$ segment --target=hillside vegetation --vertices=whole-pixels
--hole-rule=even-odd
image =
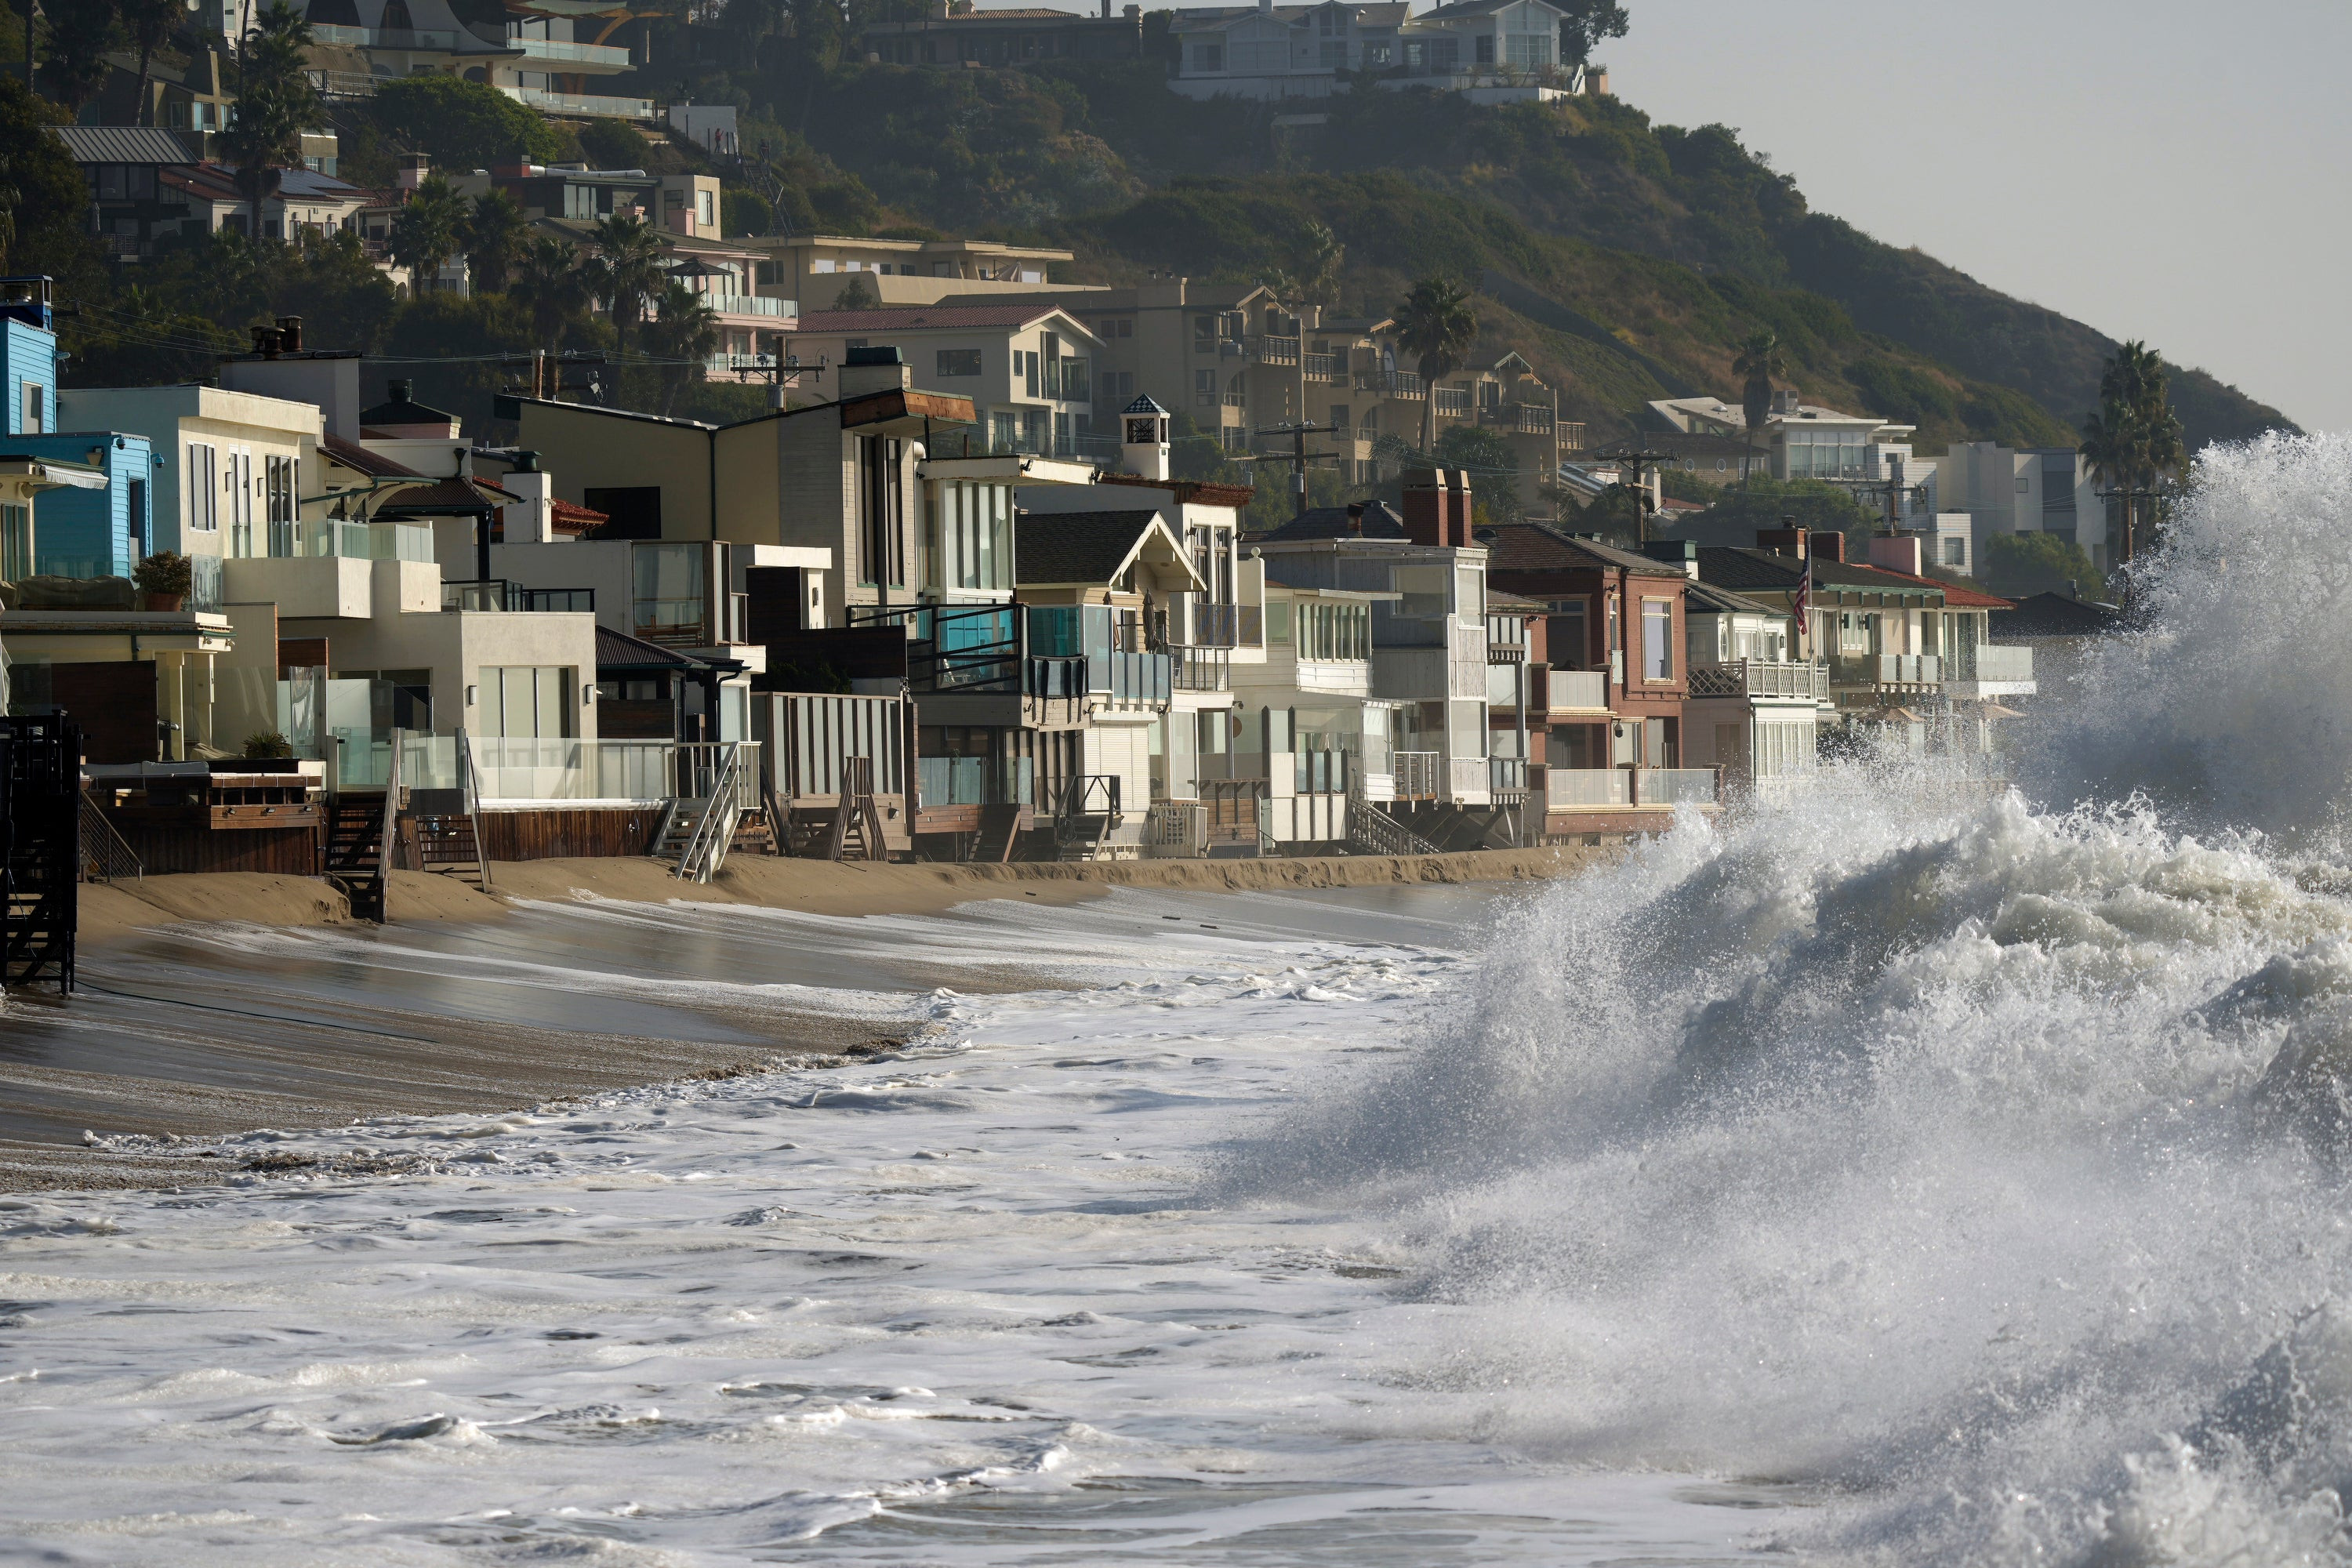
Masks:
[[[1811,212],[1799,188],[1722,127],[1665,127],[1615,99],[1477,108],[1454,95],[1364,89],[1314,103],[1322,125],[1297,125],[1299,107],[1191,101],[1166,90],[1161,64],[1052,64],[1024,70],[937,71],[876,65],[795,66],[786,39],[765,39],[766,68],[704,71],[698,95],[737,101],[750,115],[745,147],[767,150],[779,209],[802,226],[845,217],[862,232],[964,232],[1064,244],[1079,253],[1074,280],[1122,281],[1169,267],[1200,279],[1254,280],[1297,268],[1319,223],[1346,247],[1330,304],[1385,311],[1411,276],[1443,270],[1478,283],[1492,343],[1517,346],[1560,387],[1568,410],[1602,427],[1623,428],[1642,400],[1682,392],[1731,393],[1735,345],[1759,325],[1780,332],[1805,395],[1918,424],[1925,450],[1961,437],[2072,445],[2074,424],[2095,404],[2099,365],[2116,343],[2081,322],[2002,295],[1931,258],[1879,243],[1838,218]],[[2193,446],[2290,426],[2281,414],[2199,370],[2177,369],[2173,391]]]

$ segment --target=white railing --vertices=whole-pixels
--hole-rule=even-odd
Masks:
[[[1547,770],[1545,782],[1546,805],[1552,809],[1624,807],[1631,805],[1631,769],[1566,769],[1554,767]]]
[[[653,120],[655,108],[649,100],[562,93],[500,84],[498,90],[517,100],[541,110],[604,118]]]
[[[722,742],[716,763],[707,780],[694,781],[702,792],[691,797],[705,803],[674,872],[682,879],[707,884],[721,867],[748,795],[757,800],[756,771],[745,765],[748,749],[742,742]],[[688,754],[699,749],[703,742],[680,749]],[[681,758],[690,765],[693,760],[689,755]]]
[[[485,807],[533,806],[551,803],[647,805],[677,798],[703,798],[709,794],[736,742],[681,742],[665,740],[597,741],[572,738],[469,737],[470,759],[460,759],[455,736],[403,734],[400,741],[399,776],[408,787],[453,789],[472,786]],[[345,788],[382,788],[391,772],[391,741],[347,733],[338,748],[337,780]],[[759,804],[758,769],[745,765],[733,771],[728,785],[740,809]]]
[[[799,313],[796,300],[733,292],[725,293],[712,292],[700,296],[701,302],[713,311],[724,315],[754,316],[775,319],[796,319]]]
[[[508,46],[519,48],[530,58],[611,67],[614,70],[626,70],[632,64],[631,51],[625,47],[510,35],[507,38]]]
[[[1977,645],[1958,661],[1964,667],[1964,678],[1980,681],[2029,682],[2034,680],[2033,650],[2030,646]]]
[[[1943,660],[1936,655],[1866,654],[1840,656],[1832,662],[1830,671],[1832,685],[1844,688],[1937,685],[1943,679]]]
[[[1691,697],[1769,697],[1824,700],[1829,690],[1828,670],[1815,663],[1747,659],[1719,664],[1693,666],[1689,672]]]
[[[1712,769],[1640,769],[1633,786],[1641,805],[1715,805],[1718,799],[1717,773]]]
[[[1573,710],[1605,710],[1608,707],[1608,676],[1606,671],[1555,669],[1549,670],[1548,709],[1554,712]]]
[[[1441,754],[1433,751],[1398,751],[1392,753],[1391,775],[1393,782],[1391,798],[1397,801],[1437,800],[1441,793]]]

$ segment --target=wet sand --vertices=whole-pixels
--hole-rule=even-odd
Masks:
[[[205,1142],[257,1129],[308,1129],[385,1115],[499,1112],[615,1087],[855,1059],[894,1048],[923,1027],[919,1003],[939,986],[979,994],[1058,984],[1050,942],[1009,952],[998,918],[1101,900],[1101,920],[1182,921],[1241,936],[1307,931],[1355,941],[1404,920],[1438,937],[1520,884],[1573,873],[1609,852],[1572,849],[1419,858],[957,866],[739,859],[707,888],[679,883],[650,861],[566,860],[494,865],[495,897],[439,875],[396,873],[390,927],[354,922],[335,889],[308,878],[227,874],[149,878],[143,884],[85,889],[80,993],[69,1001],[19,992],[0,1002],[0,1191],[215,1182],[239,1170]]]

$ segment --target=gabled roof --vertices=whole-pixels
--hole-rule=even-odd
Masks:
[[[1489,15],[1518,0],[1452,0],[1452,3],[1441,5],[1414,19],[1421,23],[1440,23],[1470,19]],[[1549,5],[1549,0],[1534,0],[1559,13],[1559,7]]]
[[[53,128],[78,164],[194,165],[202,161],[173,132],[158,127],[66,125]]]
[[[700,669],[709,668],[705,661],[624,634],[598,624],[594,633],[595,659],[599,669]]]
[[[1701,581],[1742,593],[1790,591],[1806,574],[1808,563],[1798,558],[1756,548],[1699,545],[1697,549]],[[1809,563],[1816,586],[1872,591],[1935,592],[1947,595],[1947,604],[1955,603],[1948,592],[1957,586],[1937,580],[1913,576],[1860,563],[1817,559]]]
[[[1790,618],[1790,611],[1739,595],[1698,581],[1691,583],[1686,594],[1687,609],[1690,614],[1722,613],[1752,615],[1782,619]]]
[[[1948,608],[2010,609],[2014,607],[2013,602],[1949,580],[1896,573],[1885,568],[1873,567],[1869,570],[1884,572],[1885,575],[1942,589]]]
[[[1156,531],[1177,563],[1197,583],[1181,545],[1156,510],[1017,513],[1015,534],[1016,583],[1020,585],[1107,585],[1127,570]]]
[[[1678,566],[1565,532],[1547,523],[1507,523],[1478,531],[1479,541],[1489,550],[1488,566],[1490,574],[1617,568],[1636,575],[1686,580],[1685,572]]]
[[[1403,541],[1407,536],[1400,514],[1386,503],[1377,500],[1362,504],[1360,528],[1347,507],[1311,508],[1274,530],[1252,537],[1252,542],[1363,538]]]
[[[1053,314],[1070,315],[1069,307],[1057,304],[993,303],[987,304],[883,308],[866,310],[834,310],[805,312],[799,319],[799,334],[805,335],[833,332],[890,332],[895,331],[1023,328]],[[1088,331],[1079,322],[1079,331]]]
[[[406,466],[341,437],[328,433],[321,437],[320,447],[328,458],[338,466],[370,477],[382,479],[406,478],[424,479],[427,477]]]
[[[2119,607],[2104,602],[2081,600],[2053,592],[2043,592],[2022,598],[2010,609],[1993,611],[1989,617],[1989,630],[1997,637],[2053,637],[2109,635],[2122,630],[2125,617]]]

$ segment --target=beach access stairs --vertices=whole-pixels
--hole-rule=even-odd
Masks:
[[[743,837],[747,814],[769,810],[759,775],[759,748],[747,742],[680,744],[676,759],[677,795],[667,800],[649,852],[681,879],[708,885]]]
[[[75,987],[81,846],[80,732],[59,714],[0,720],[0,988],[28,986],[47,981],[68,994]]]

